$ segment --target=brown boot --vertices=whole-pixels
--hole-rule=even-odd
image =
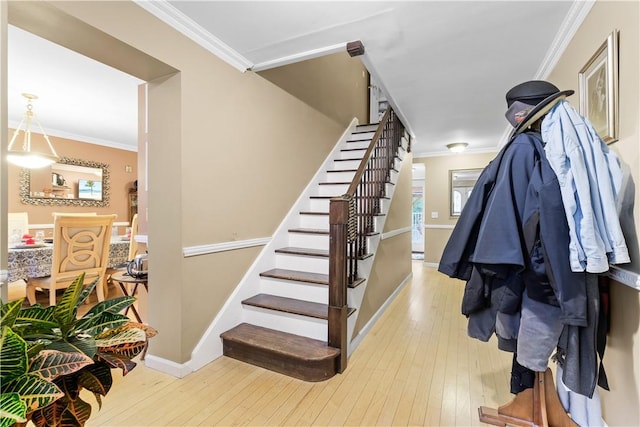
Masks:
[[[543,379],[544,385],[543,389],[545,394],[547,416],[550,427],[578,427],[578,424],[571,419],[564,408],[561,403],[555,386],[551,369],[547,368],[542,377]]]

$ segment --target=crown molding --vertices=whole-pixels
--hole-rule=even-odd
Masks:
[[[93,144],[126,151],[138,152],[138,147],[129,143],[123,142],[117,142],[74,133],[57,129],[47,128],[46,136],[67,139],[80,142]],[[8,128],[13,130],[17,128],[20,123],[11,119],[8,124]],[[55,140],[51,143],[55,146]]]
[[[242,55],[214,36],[173,6],[167,0],[157,0],[153,1],[143,0],[133,0],[136,4],[159,19],[195,42],[204,48],[240,71],[244,72],[252,67],[252,63]]]
[[[251,70],[255,72],[261,71],[286,65],[311,59],[339,52],[346,51],[347,42],[345,42],[306,51],[268,61],[256,64],[251,67]]]
[[[558,31],[542,63],[535,76],[536,79],[545,79],[551,72],[554,68],[588,14],[595,3],[595,0],[589,0],[585,1],[574,1]]]

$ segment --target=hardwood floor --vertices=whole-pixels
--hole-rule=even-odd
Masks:
[[[321,383],[310,383],[288,377],[223,356],[193,374],[180,379],[146,368],[143,361],[124,378],[114,370],[114,384],[99,410],[92,395],[85,393],[84,398],[93,405],[93,413],[86,426],[229,426],[233,425],[274,426],[479,426],[477,410],[480,405],[495,407],[510,400],[509,385],[511,354],[499,351],[494,340],[486,343],[469,338],[466,333],[467,320],[459,311],[464,282],[450,279],[419,261],[413,261],[413,278],[399,294],[352,355],[346,372]]]

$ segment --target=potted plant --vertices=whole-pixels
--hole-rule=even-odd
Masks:
[[[84,287],[84,273],[81,273],[65,291],[58,305],[47,307],[38,305],[22,308],[23,299],[0,305],[2,330],[0,344],[0,427],[25,424],[29,420],[37,426],[84,426],[91,414],[91,405],[80,398],[80,390],[86,389],[92,392],[101,407],[101,396],[106,396],[112,385],[111,369],[120,368],[124,376],[137,365],[131,360],[145,349],[149,339],[157,333],[153,328],[143,324],[131,322],[129,318],[119,313],[135,301],[135,297],[125,296],[99,302],[81,317],[77,317],[78,308],[93,291],[99,279]]]

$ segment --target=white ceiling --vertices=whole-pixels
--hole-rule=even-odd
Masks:
[[[583,1],[358,1],[351,2],[304,1],[137,1],[140,5],[212,51],[221,52],[237,68],[259,69],[340,49],[349,41],[362,40],[366,53],[360,57],[377,79],[415,137],[414,155],[435,155],[446,151],[446,143],[468,141],[470,151],[493,150],[500,146],[509,130],[503,113],[507,107],[503,96],[509,88],[525,80],[546,77],[593,2]],[[9,36],[9,124],[16,125],[24,111],[24,103],[19,93],[28,92],[38,95],[34,110],[48,135],[68,137],[135,150],[137,133],[136,99],[139,80],[11,26]]]

